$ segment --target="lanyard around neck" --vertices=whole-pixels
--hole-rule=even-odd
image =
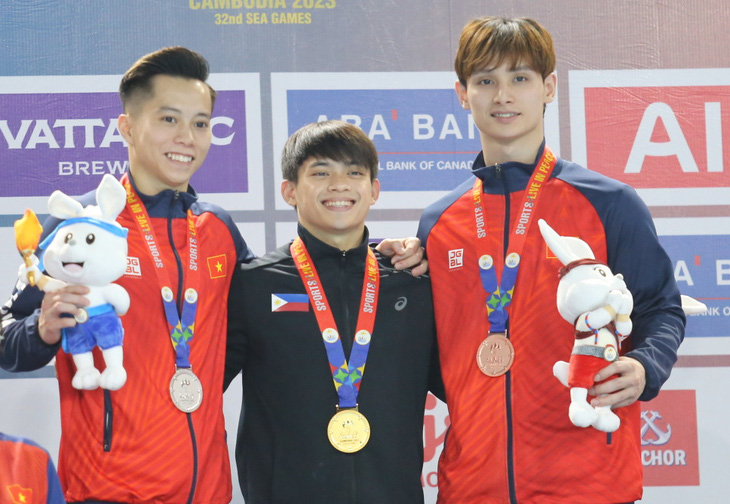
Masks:
[[[517,276],[527,234],[534,219],[538,202],[557,162],[557,158],[549,148],[545,145],[543,153],[534,170],[525,189],[519,213],[514,220],[514,225],[509,237],[509,246],[504,262],[501,278],[498,279],[493,258],[489,255],[484,210],[482,204],[483,183],[478,177],[474,184],[472,192],[474,207],[475,229],[475,243],[482,286],[487,296],[486,306],[490,325],[490,332],[505,332],[509,315],[507,309],[513,298]]]
[[[298,237],[290,246],[290,252],[306,290],[318,324],[328,357],[335,387],[338,394],[340,408],[353,408],[357,406],[357,398],[364,371],[375,321],[378,299],[380,278],[377,260],[372,250],[368,246],[365,272],[355,334],[349,362],[345,357],[342,343],[331,308],[324,291],[319,276],[303,241]]]
[[[187,275],[179,281],[187,280],[187,287],[184,291],[184,299],[181,316],[178,311],[174,298],[174,293],[171,288],[172,284],[168,271],[165,267],[161,250],[155,235],[148,212],[131,184],[129,177],[126,173],[120,180],[127,191],[127,207],[131,212],[138,229],[144,238],[148,251],[155,264],[155,271],[158,283],[161,287],[161,295],[166,317],[170,331],[171,342],[176,355],[176,367],[181,368],[190,368],[190,343],[194,336],[197,307],[199,275],[198,266],[198,239],[192,212],[188,209],[186,217],[188,246],[188,262]]]

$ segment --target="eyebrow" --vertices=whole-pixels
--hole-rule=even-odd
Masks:
[[[183,114],[182,110],[179,109],[174,107],[168,106],[162,106],[158,108],[158,111],[175,113],[179,114]],[[194,117],[197,117],[202,116],[202,117],[210,119],[211,115],[207,113],[203,112],[199,112],[194,115]]]
[[[515,72],[534,71],[530,66],[526,65],[521,65],[515,68],[511,68],[507,71],[511,72]],[[498,67],[491,67],[493,68],[488,68],[475,71],[472,75],[489,74],[495,72]]]

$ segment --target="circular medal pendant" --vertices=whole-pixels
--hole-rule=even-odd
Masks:
[[[479,346],[476,356],[476,360],[480,370],[486,375],[492,377],[497,377],[506,373],[510,368],[514,360],[514,347],[508,338],[502,333],[494,333],[489,335]]]
[[[74,317],[77,323],[85,323],[88,319],[88,312],[83,308],[78,309],[80,310],[78,314]]]
[[[191,369],[187,368],[178,368],[170,381],[170,395],[175,406],[180,410],[186,413],[190,413],[198,409],[202,403],[203,395],[203,390],[201,382]]]
[[[366,417],[354,409],[344,409],[337,412],[332,418],[329,423],[327,431],[329,440],[333,447],[342,452],[347,453],[353,453],[359,451],[366,445],[369,440],[370,434],[370,426]]]

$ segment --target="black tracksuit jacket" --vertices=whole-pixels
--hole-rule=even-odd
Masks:
[[[328,442],[327,427],[338,401],[326,352],[313,310],[272,312],[272,294],[306,294],[287,245],[239,268],[233,279],[229,301],[229,329],[226,365],[226,386],[242,371],[243,399],[236,450],[239,479],[246,504],[321,503],[399,504],[424,502],[420,477],[423,461],[423,420],[426,395],[429,389],[443,399],[429,279],[393,270],[388,259],[378,255],[381,279],[376,321],[358,399],[359,411],[370,421],[371,439],[361,451],[350,454],[339,452]],[[315,265],[340,333],[346,358],[350,354],[361,295],[367,244],[367,230],[361,247],[344,252],[322,243],[299,225],[299,232]]]

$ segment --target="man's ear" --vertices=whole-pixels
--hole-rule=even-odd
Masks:
[[[132,144],[131,130],[132,126],[132,120],[129,114],[123,113],[118,118],[118,129],[128,145]]]
[[[557,76],[555,72],[554,71],[544,79],[545,93],[545,99],[544,103],[551,103],[555,99],[557,92]]]
[[[281,184],[281,194],[283,199],[292,207],[296,207],[296,184],[289,180],[284,180]]]
[[[372,197],[370,205],[371,205],[375,204],[379,197],[380,189],[380,184],[379,179],[374,179],[372,182],[371,193],[371,197]]]
[[[455,91],[462,107],[467,110],[470,110],[467,93],[466,87],[462,85],[458,79],[455,83]]]

